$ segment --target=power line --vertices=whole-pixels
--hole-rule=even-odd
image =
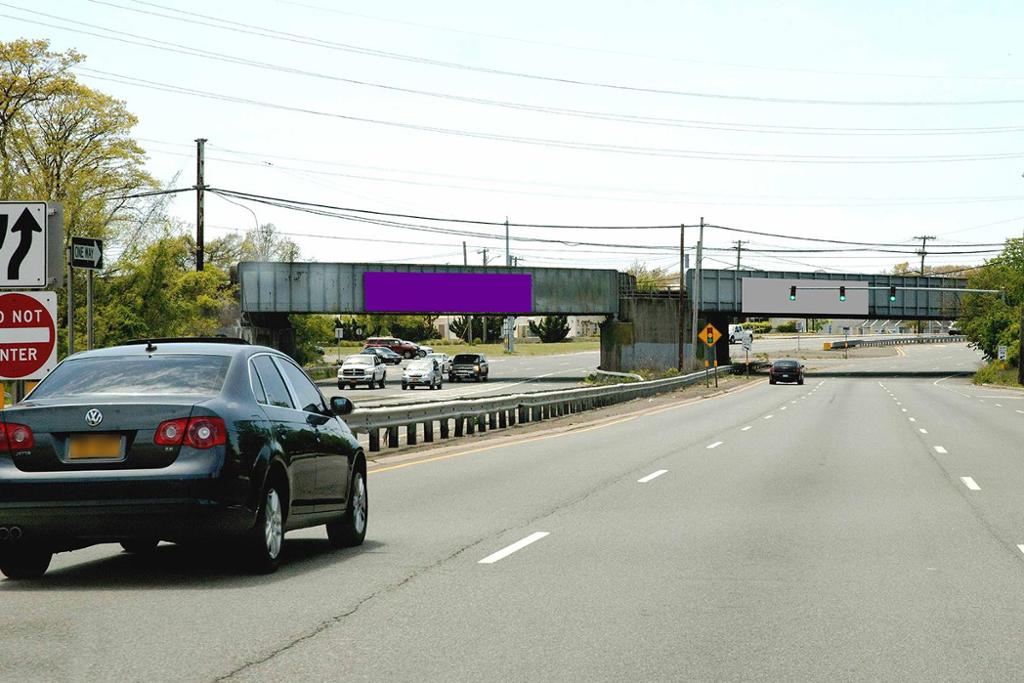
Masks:
[[[746,162],[808,164],[913,164],[946,163],[1024,158],[1024,152],[980,154],[887,156],[806,155],[717,152],[713,151],[647,147],[520,136],[449,128],[362,117],[233,96],[137,78],[90,68],[76,67],[78,71],[100,75],[93,78],[146,88],[222,101],[396,128],[478,139],[563,149],[657,157]]]
[[[609,89],[620,91],[699,98],[785,104],[852,106],[967,106],[1023,104],[1021,99],[940,101],[834,100],[810,98],[791,98],[758,96],[665,89],[544,75],[471,65],[381,50],[291,33],[148,2],[135,1],[140,4],[176,13],[183,16],[130,7],[103,0],[89,0],[94,3],[126,11],[244,34],[358,54],[440,67],[570,85]],[[4,3],[0,4],[17,9],[22,8]]]
[[[377,21],[498,40],[563,49],[638,58],[648,60],[668,61],[740,69],[805,73],[833,76],[880,77],[907,79],[1003,81],[1024,81],[1024,77],[1012,76],[945,75],[865,72],[777,66],[709,61],[663,55],[655,55],[587,46],[564,44],[523,38],[491,33],[485,33],[364,14],[288,0],[276,0],[283,4]]]
[[[562,193],[475,186],[348,173],[290,166],[266,161],[231,159],[206,155],[207,160],[214,160],[226,163],[302,173],[327,177],[333,177],[425,187],[432,187],[525,196],[537,196],[652,204],[676,204],[678,199],[655,199]],[[887,201],[839,203],[826,204],[822,203],[741,201],[713,201],[701,200],[701,204],[725,206],[795,207],[830,208],[843,207],[951,205],[1024,201],[1024,196],[992,196],[988,197],[950,197],[891,199]],[[217,147],[222,152],[246,157],[289,158],[276,155],[263,155]],[[150,149],[150,153],[192,158],[192,154]],[[395,172],[422,175],[433,175],[453,177],[448,174],[434,174],[428,171],[399,170]],[[327,165],[356,166],[351,164],[334,164],[330,162],[305,159],[306,163],[319,163]],[[607,192],[617,192],[644,191],[611,188],[602,188]],[[698,193],[681,192],[674,196],[705,196]],[[487,179],[476,179],[465,176],[454,176],[483,182]],[[498,179],[494,182],[517,182]],[[540,185],[540,183],[519,183],[531,185]],[[159,144],[177,144],[163,142]]]
[[[351,78],[241,57],[109,28],[37,11],[21,9],[21,11],[51,18],[74,25],[97,29],[114,35],[105,35],[37,22],[51,27],[164,51],[293,75],[298,75],[397,93],[521,111],[643,125],[729,132],[784,135],[843,136],[941,136],[1014,133],[1024,131],[1024,126],[1015,125],[954,128],[888,128],[830,127],[754,124],[693,119],[681,119],[538,105],[515,101],[499,100],[417,89]],[[126,36],[136,40],[124,40],[113,36]]]

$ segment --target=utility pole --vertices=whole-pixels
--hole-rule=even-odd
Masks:
[[[481,316],[482,324],[482,343],[487,344],[487,320],[486,316]],[[480,250],[479,254],[482,253],[483,264],[486,269],[488,262],[488,249],[485,247]]]
[[[195,140],[197,144],[197,182],[196,186],[197,198],[196,207],[197,211],[196,228],[196,271],[204,271],[204,191],[206,187],[204,179],[204,170],[205,162],[204,155],[206,138],[199,138]]]
[[[919,253],[921,258],[920,275],[923,277],[925,274],[925,265],[926,247],[927,241],[936,239],[936,236],[915,236],[914,239],[918,239],[922,240],[922,245],[921,250]]]
[[[68,245],[67,252],[67,277],[66,292],[67,304],[68,348],[67,352],[69,356],[74,354],[75,350],[74,323],[74,297],[73,278],[74,270],[72,266],[72,247]]]
[[[701,285],[702,269],[702,254],[704,223],[704,219],[702,216],[700,221],[698,241],[696,251],[696,275],[693,295],[691,298],[691,332],[692,352],[695,361],[698,339],[697,340],[698,331],[697,327],[698,319],[698,311],[702,303],[702,289]]]
[[[736,263],[736,270],[739,271],[741,267],[741,257],[742,245],[749,242],[748,241],[736,240],[734,243],[736,247],[737,252]]]
[[[925,265],[926,247],[927,241],[936,239],[936,236],[929,236],[917,236],[913,239],[918,239],[922,240],[922,245],[921,250],[919,253],[921,258],[920,275],[923,279],[925,275]],[[918,320],[916,325],[918,335],[922,333],[922,321]]]
[[[679,334],[678,335],[678,368],[680,372],[684,371],[685,365],[686,316],[685,303],[686,298],[684,277],[685,255],[685,227],[682,223],[680,226],[680,259],[678,313]]]
[[[505,324],[506,330],[506,350],[509,354],[514,352],[514,338],[515,316],[506,316]],[[510,244],[509,223],[508,218],[506,215],[505,224],[506,268],[512,268],[513,258],[510,251]]]
[[[471,314],[467,316],[468,326],[467,324],[466,340],[467,344],[472,344],[472,339],[473,317]],[[464,266],[468,266],[468,255],[466,243],[467,242],[463,241]]]
[[[1018,360],[1018,383],[1024,384],[1024,310],[1022,310],[1020,331],[1021,329],[1020,344],[1020,352]]]

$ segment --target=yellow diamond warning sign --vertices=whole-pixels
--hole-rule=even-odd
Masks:
[[[715,345],[721,337],[721,333],[710,323],[700,331],[700,338],[706,345],[710,347]]]

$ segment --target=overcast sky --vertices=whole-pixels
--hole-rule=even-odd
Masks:
[[[195,183],[194,138],[208,137],[207,182],[214,187],[343,207],[499,222],[587,225],[662,225],[699,222],[790,235],[913,245],[915,235],[938,235],[938,244],[993,243],[1024,233],[1024,69],[1020,49],[1024,4],[1017,2],[784,2],[582,1],[333,3],[325,0],[148,3],[131,0],[18,0],[0,3],[0,39],[48,38],[56,50],[75,48],[88,56],[80,80],[124,100],[141,121],[135,133],[149,154],[149,170],[164,183],[180,172],[179,187]],[[493,262],[504,263],[503,228],[437,224],[465,231],[503,235],[499,241],[358,223],[250,203],[260,223],[272,222],[298,242],[305,256],[315,260],[462,263],[462,239],[468,240],[470,263],[480,263],[484,246]],[[653,266],[676,267],[679,252],[640,248],[678,245],[678,231],[512,229],[512,252],[527,266],[625,267],[637,257]],[[743,253],[744,264],[773,269],[878,271],[915,255],[854,253],[774,254]],[[210,236],[253,226],[252,213],[213,195],[206,203]],[[828,247],[708,229],[706,245],[726,249],[737,239],[750,240],[744,248]],[[609,249],[522,241],[525,237],[633,245]],[[194,196],[186,193],[170,204],[174,215],[194,221]],[[929,263],[978,263],[984,254],[929,256]],[[735,253],[708,251],[708,268],[735,264]],[[155,83],[248,102],[153,89]]]

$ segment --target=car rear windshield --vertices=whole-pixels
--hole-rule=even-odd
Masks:
[[[799,363],[793,360],[781,360],[775,362],[774,366],[778,369],[794,369],[798,367]]]
[[[470,364],[478,362],[479,356],[474,354],[459,354],[454,357],[453,363],[460,364]]]
[[[222,388],[231,358],[227,356],[209,355],[181,355],[128,356],[107,356],[70,359],[61,364],[35,388],[32,399],[45,399],[84,395],[156,395],[209,396],[218,394]]]

